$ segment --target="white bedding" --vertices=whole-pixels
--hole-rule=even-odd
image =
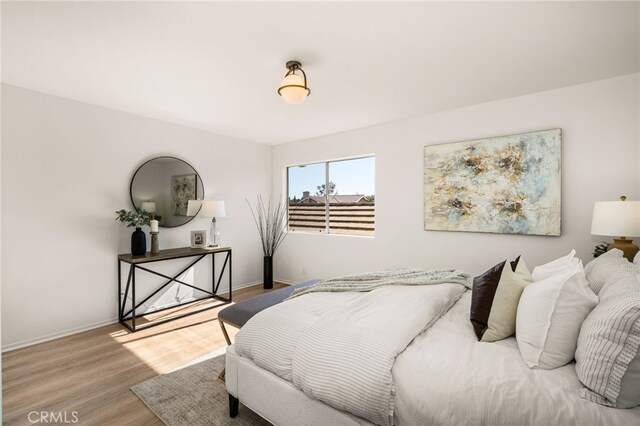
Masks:
[[[554,370],[531,370],[523,362],[514,337],[492,343],[478,342],[469,321],[471,292],[469,290],[452,309],[427,331],[416,338],[396,360],[392,372],[396,388],[395,409],[395,424],[400,425],[447,425],[451,424],[500,425],[640,425],[640,407],[629,409],[616,409],[603,406],[580,398],[579,390],[583,387],[576,377],[574,362]]]
[[[390,425],[393,421],[393,400],[394,389],[391,371],[395,359],[420,332],[435,323],[464,293],[465,285],[447,283],[430,285],[381,287],[366,293],[315,293],[288,300],[254,316],[236,336],[236,349],[239,355],[252,359],[257,365],[287,380],[292,380],[295,386],[306,394],[340,410],[346,411],[380,425]],[[411,312],[411,315],[398,315],[397,312]]]
[[[478,342],[469,321],[471,291],[467,291],[457,303],[428,330],[418,336],[396,359],[392,372],[395,389],[394,403],[395,407],[394,421],[395,425],[582,425],[640,425],[640,407],[629,409],[614,409],[581,399],[578,391],[583,387],[578,380],[573,363],[554,370],[531,370],[523,362],[514,337],[491,343]],[[240,355],[251,359],[259,366],[292,383],[291,364],[300,333],[320,316],[342,304],[360,297],[357,293],[315,293],[285,302],[267,310],[282,319],[280,328],[268,334],[253,333],[245,339],[236,339],[236,349]],[[408,314],[407,310],[399,310],[398,315]]]

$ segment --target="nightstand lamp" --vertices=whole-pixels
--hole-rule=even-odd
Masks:
[[[621,196],[619,201],[599,201],[594,204],[591,233],[593,235],[614,236],[614,242],[608,245],[608,251],[615,248],[620,250],[624,253],[624,257],[632,261],[640,249],[634,244],[632,240],[627,238],[640,236],[640,202],[636,201],[626,201],[626,196]]]
[[[208,239],[208,247],[216,247],[220,246],[220,235],[217,223],[216,218],[220,218],[225,217],[225,205],[223,200],[203,200],[200,211],[201,217],[211,217],[212,219],[209,238]]]

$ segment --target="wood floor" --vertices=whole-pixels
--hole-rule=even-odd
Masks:
[[[67,419],[72,420],[72,412],[77,412],[78,424],[123,425],[162,425],[158,418],[147,408],[129,388],[136,384],[176,368],[226,345],[217,320],[217,313],[223,308],[218,308],[135,333],[130,333],[118,324],[107,326],[25,348],[7,352],[2,355],[3,421],[5,425],[29,425],[29,412],[67,412]],[[234,291],[234,301],[239,301],[267,292],[260,285]],[[236,331],[231,327],[227,327],[232,340]],[[284,283],[274,283],[274,289],[285,287]],[[198,308],[212,302],[198,303]],[[157,315],[167,315],[166,311]]]

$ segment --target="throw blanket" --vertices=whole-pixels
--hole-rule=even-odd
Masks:
[[[349,292],[353,291],[362,292],[368,292],[380,287],[394,285],[425,285],[445,283],[455,283],[464,285],[470,289],[469,275],[463,271],[450,269],[431,270],[427,271],[414,269],[397,269],[383,271],[346,275],[326,280],[310,286],[296,289],[288,299],[294,298],[305,294],[317,292]]]
[[[378,285],[367,291],[311,292],[304,297],[296,297],[261,312],[252,318],[236,336],[236,349],[239,355],[250,358],[259,366],[293,383],[306,394],[340,410],[352,413],[373,423],[386,426],[393,424],[395,390],[391,372],[396,357],[412,342],[415,337],[436,322],[459,299],[469,286],[468,279],[459,283],[436,283],[441,272],[422,272],[422,285]],[[420,275],[417,271],[403,271],[408,282]],[[391,277],[396,271],[368,274],[368,276]],[[353,286],[355,281],[348,281],[343,287]],[[331,280],[334,284],[346,278]],[[467,275],[455,273],[459,278]]]

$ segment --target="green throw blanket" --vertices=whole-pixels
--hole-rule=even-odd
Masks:
[[[390,270],[357,274],[346,275],[325,280],[316,284],[296,289],[289,298],[289,299],[310,293],[323,292],[368,292],[380,287],[398,285],[429,285],[445,283],[454,283],[463,285],[468,288],[471,288],[469,275],[461,270],[447,269],[426,270],[408,269],[396,269]]]

